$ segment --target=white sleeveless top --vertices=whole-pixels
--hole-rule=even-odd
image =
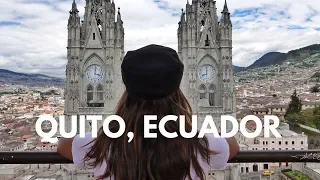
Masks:
[[[210,158],[210,164],[208,165],[202,158],[198,158],[199,163],[203,170],[206,175],[207,175],[209,170],[212,169],[221,169],[225,167],[228,161],[229,157],[229,146],[227,142],[224,138],[216,138],[211,134],[207,134],[206,136],[208,140],[209,144],[209,148],[213,151],[217,153],[216,155],[211,155]],[[74,138],[72,145],[72,149],[73,161],[74,163],[77,168],[90,168],[84,160],[83,160],[86,154],[90,149],[93,143],[92,143],[87,146],[85,146],[93,140],[91,133],[87,133],[85,137],[86,138],[80,138],[79,135]],[[103,164],[93,169],[94,177],[98,177],[104,174],[106,169],[106,162],[103,162]],[[191,176],[192,180],[196,180],[199,179],[194,171],[194,169],[191,169]],[[104,180],[113,180],[113,178],[108,178]]]

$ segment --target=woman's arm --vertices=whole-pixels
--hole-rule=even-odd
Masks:
[[[235,137],[230,137],[232,138],[226,138],[226,140],[229,145],[229,160],[236,156],[238,153],[240,149],[239,145]]]
[[[70,139],[62,138],[60,139],[59,140],[59,141],[57,149],[58,154],[59,154],[66,158],[70,160],[73,160],[72,151],[72,143],[74,138],[68,138]]]

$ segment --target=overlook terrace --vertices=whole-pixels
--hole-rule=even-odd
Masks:
[[[314,150],[313,151],[309,150],[310,151],[240,151],[237,156],[230,160],[229,163],[237,163],[258,162],[315,162],[320,163],[320,151]],[[0,152],[0,164],[69,164],[73,162],[61,156],[55,152]]]

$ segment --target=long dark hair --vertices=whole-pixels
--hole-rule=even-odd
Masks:
[[[187,178],[191,179],[191,166],[196,174],[201,180],[205,180],[205,175],[197,159],[201,157],[205,162],[209,163],[209,156],[212,152],[208,148],[208,142],[206,138],[199,139],[196,137],[189,139],[183,138],[179,133],[179,121],[167,121],[165,128],[168,132],[178,132],[178,137],[173,139],[169,139],[161,135],[158,130],[154,130],[158,135],[156,139],[148,139],[144,138],[144,115],[157,115],[159,121],[163,117],[167,115],[185,115],[186,123],[186,132],[191,132],[191,123],[192,113],[190,105],[180,89],[169,96],[162,99],[154,100],[143,100],[130,97],[128,93],[124,92],[119,102],[116,110],[116,114],[123,118],[126,124],[126,129],[124,135],[116,139],[112,139],[106,136],[101,127],[96,139],[92,141],[93,145],[91,149],[85,157],[85,161],[91,161],[90,166],[96,167],[101,165],[105,160],[107,167],[105,173],[99,178],[101,179],[113,176],[114,180],[183,180]],[[117,132],[119,128],[118,123],[110,123],[109,128],[111,132]],[[130,131],[134,133],[134,138],[132,142],[128,143],[128,137],[125,135]]]

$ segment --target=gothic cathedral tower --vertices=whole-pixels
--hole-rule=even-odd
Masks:
[[[182,81],[181,88],[191,104],[193,111],[198,114],[202,118],[207,115],[212,115],[218,121],[222,115],[233,115],[235,118],[235,97],[233,71],[232,56],[232,25],[226,1],[225,3],[220,22],[218,20],[215,0],[192,0],[192,5],[188,2],[186,7],[186,11],[182,11],[181,19],[179,23],[178,34],[178,53],[185,66],[185,73]],[[220,123],[217,124],[218,128]]]
[[[74,0],[72,6],[68,22],[68,40],[67,55],[68,61],[66,71],[65,104],[65,115],[105,115],[112,112],[124,88],[123,83],[118,79],[121,79],[120,67],[122,59],[124,55],[124,32],[123,23],[121,19],[120,7],[116,16],[116,11],[114,2],[110,0],[86,0],[85,12],[83,21],[80,21],[77,6]]]

